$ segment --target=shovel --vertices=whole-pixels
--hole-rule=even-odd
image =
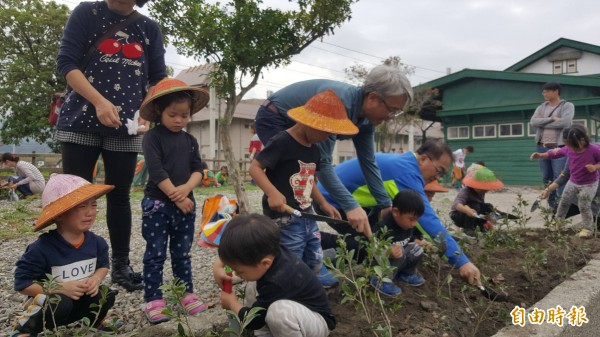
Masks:
[[[530,212],[533,212],[539,208],[541,200],[541,197],[538,197],[534,202],[531,207]]]
[[[483,285],[479,285],[478,287],[482,296],[483,296],[492,301],[503,302],[509,302],[508,295],[505,293],[501,293],[489,288],[484,287]]]
[[[346,220],[338,219],[330,217],[315,214],[311,213],[300,212],[300,211],[294,209],[288,205],[285,205],[286,212],[290,214],[295,216],[318,221],[322,221],[332,223],[338,223],[348,224],[350,223]]]

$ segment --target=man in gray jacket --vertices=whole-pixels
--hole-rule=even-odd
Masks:
[[[561,85],[555,82],[547,82],[542,88],[542,92],[545,102],[538,106],[533,115],[530,121],[530,126],[537,128],[535,140],[537,145],[536,152],[544,153],[555,148],[564,146],[561,133],[564,128],[571,126],[574,115],[574,105],[560,98]],[[567,157],[556,159],[545,159],[539,160],[540,169],[542,173],[543,182],[546,186],[551,183],[557,178],[564,167]],[[562,188],[551,193],[548,197],[548,203],[550,207],[556,208],[556,199],[562,191]]]

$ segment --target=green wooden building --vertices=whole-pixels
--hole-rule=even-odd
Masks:
[[[542,185],[538,161],[529,161],[529,157],[536,147],[534,142],[535,130],[528,125],[535,109],[543,100],[541,87],[545,82],[556,81],[562,85],[561,98],[572,102],[575,106],[574,123],[581,123],[587,127],[593,140],[597,142],[600,137],[600,47],[566,39],[560,39],[504,71],[476,70],[466,69],[424,84],[418,87],[425,88],[437,88],[442,102],[441,109],[432,114],[424,113],[422,118],[440,121],[443,127],[445,140],[454,150],[471,144],[475,148],[475,152],[467,157],[467,165],[480,160],[497,173],[500,179],[508,185]],[[538,73],[525,71],[543,71],[547,65],[548,73]]]

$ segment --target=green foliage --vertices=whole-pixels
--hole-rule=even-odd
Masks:
[[[181,301],[186,295],[186,283],[175,277],[172,282],[167,282],[160,286],[160,288],[163,292],[167,305],[161,313],[177,322],[177,337],[183,337],[194,336],[194,335],[189,322],[187,313],[184,307],[182,306]]]
[[[391,247],[391,238],[386,238],[386,229],[378,235],[374,235],[367,241],[362,237],[355,237],[367,255],[363,267],[362,274],[357,273],[357,265],[354,259],[355,251],[349,250],[343,238],[338,239],[338,248],[336,248],[336,260],[334,265],[329,258],[325,261],[325,265],[332,271],[335,276],[341,279],[342,303],[351,302],[355,304],[356,309],[362,311],[371,328],[372,333],[377,337],[392,336],[392,326],[389,316],[390,309],[398,309],[398,306],[388,304],[381,297],[380,293],[371,286],[370,281],[371,276],[379,277],[379,282],[392,282],[389,278],[396,268],[389,265],[389,255]]]
[[[69,15],[69,10],[67,6],[41,0],[0,0],[0,26],[2,26],[2,42],[0,46],[0,117],[2,124],[0,135],[3,142],[9,144],[16,144],[23,138],[46,142],[50,137],[51,128],[47,120],[50,100],[52,93],[63,90],[65,86],[65,80],[55,72],[56,58],[64,25]]]

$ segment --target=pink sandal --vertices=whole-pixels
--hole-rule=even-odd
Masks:
[[[144,311],[147,318],[150,323],[155,324],[167,321],[170,319],[166,315],[162,314],[162,310],[164,310],[166,306],[166,301],[163,299],[158,299],[146,303],[145,309]]]
[[[203,304],[196,294],[192,293],[188,293],[181,301],[182,306],[184,307],[188,314],[192,316],[197,314],[205,310],[206,308],[205,304]]]

